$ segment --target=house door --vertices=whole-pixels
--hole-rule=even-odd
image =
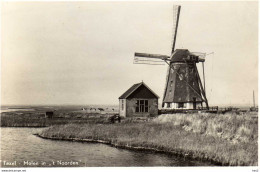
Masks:
[[[196,98],[194,96],[193,101],[193,109],[196,109]]]

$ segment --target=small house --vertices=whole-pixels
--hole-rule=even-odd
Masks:
[[[158,115],[158,95],[157,95],[143,82],[135,84],[119,97],[119,115],[123,117],[147,117],[154,116]]]
[[[47,111],[45,115],[45,118],[53,118],[54,114],[54,112],[52,111]]]

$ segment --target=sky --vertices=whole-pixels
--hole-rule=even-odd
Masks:
[[[160,66],[133,64],[134,52],[140,52],[170,55],[171,51],[173,30],[173,5],[181,5],[181,11],[176,44],[177,49],[188,49],[192,52],[214,53],[206,57],[205,68],[207,97],[210,105],[253,104],[252,96],[254,89],[257,103],[258,93],[258,5],[257,1],[216,2],[202,1],[183,2],[177,1],[158,2],[154,1],[149,2],[82,2],[2,2],[1,19],[1,104],[21,104],[25,105],[48,104],[118,104],[118,97],[134,84],[143,81],[160,97],[159,101],[161,104],[166,81],[167,65]],[[198,67],[201,73],[201,63]]]

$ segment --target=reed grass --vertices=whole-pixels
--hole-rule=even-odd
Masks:
[[[214,136],[215,137],[220,137],[227,140],[234,142],[234,143],[239,142],[257,142],[258,138],[258,117],[253,114],[246,113],[246,114],[239,115],[231,113],[224,114],[212,114],[207,113],[203,114],[171,114],[161,115],[153,120],[154,122],[161,123],[170,123],[176,126],[181,126],[183,129],[197,133]]]
[[[256,166],[258,161],[257,145],[256,136],[250,132],[255,131],[255,126],[250,128],[247,126],[251,124],[256,125],[256,122],[242,122],[242,119],[247,117],[238,118],[231,116],[221,116],[219,120],[214,119],[218,117],[196,114],[201,117],[196,117],[193,115],[188,115],[184,116],[166,117],[171,119],[171,120],[160,117],[156,120],[144,123],[94,124],[71,124],[48,127],[39,134],[41,137],[50,138],[68,139],[75,138],[81,140],[88,139],[105,141],[113,145],[124,147],[136,147],[150,149],[154,149],[176,154],[180,154],[191,157],[221,163],[222,165],[241,166]],[[220,131],[225,131],[230,129],[232,133],[237,133],[241,135],[251,136],[250,141],[246,142],[240,141],[235,143],[212,134],[205,134],[210,132],[214,133]],[[185,130],[182,126],[190,126],[193,130]],[[217,122],[227,123],[225,125]],[[231,124],[237,128],[232,128]],[[223,127],[229,127],[226,129]]]

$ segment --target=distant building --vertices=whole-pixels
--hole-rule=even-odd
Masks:
[[[54,114],[54,112],[52,111],[47,111],[45,115],[45,118],[53,118]]]
[[[158,95],[157,95],[144,83],[143,82],[135,84],[119,97],[119,115],[123,117],[143,117],[154,116],[158,115]]]

